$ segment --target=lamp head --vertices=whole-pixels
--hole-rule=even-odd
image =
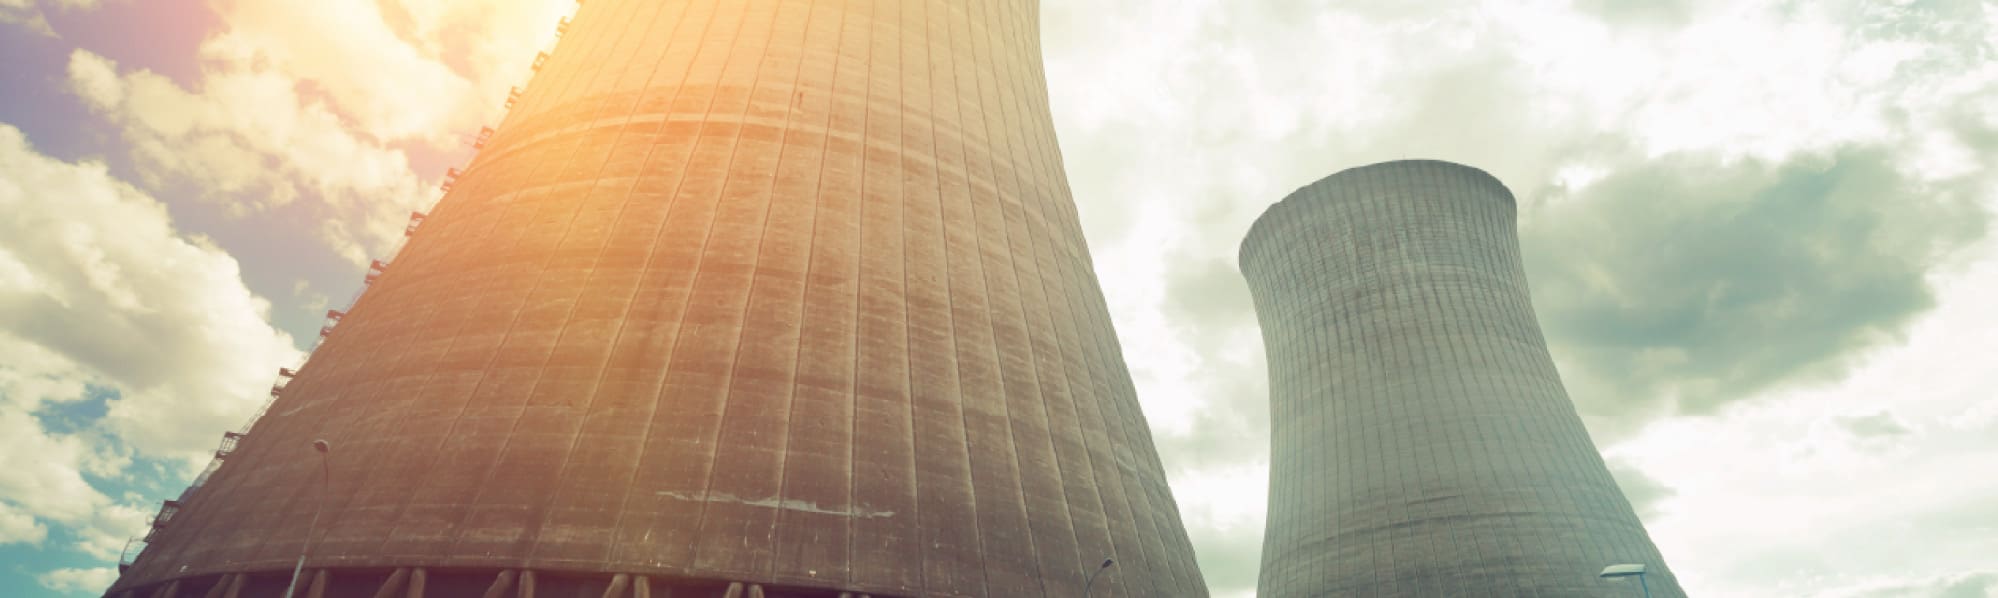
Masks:
[[[1114,559],[1106,558],[1099,567],[1099,569],[1106,569],[1114,565]]]
[[[320,453],[324,454],[330,452],[330,443],[323,439],[318,439],[313,441],[312,446]]]
[[[1646,569],[1644,564],[1617,564],[1605,567],[1599,575],[1602,578],[1614,578],[1645,575]]]

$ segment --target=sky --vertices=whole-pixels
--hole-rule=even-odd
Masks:
[[[1218,596],[1253,596],[1264,521],[1269,416],[1260,332],[1234,256],[1250,221],[1288,192],[1340,169],[1401,157],[1453,160],[1493,172],[1518,196],[1521,241],[1536,308],[1569,391],[1617,477],[1685,587],[1695,596],[1998,597],[1998,284],[1998,173],[1998,2],[1963,0],[1764,1],[1760,0],[1071,0],[1042,7],[1043,46],[1060,145],[1106,297],[1206,579]],[[501,114],[501,103],[574,5],[566,0],[0,0],[0,390],[0,596],[93,596],[110,582],[127,541],[202,468],[220,437],[257,411],[277,370],[302,360],[326,311],[354,297],[370,258],[393,254],[408,213],[434,203],[444,171],[469,157],[468,137]]]

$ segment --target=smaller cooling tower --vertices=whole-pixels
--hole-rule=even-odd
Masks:
[[[1558,378],[1532,309],[1516,238],[1514,198],[1497,179],[1475,168],[1437,161],[1398,161],[1345,170],[1296,191],[1261,215],[1242,245],[1240,261],[1256,303],[1268,353],[1272,425],[1272,471],[1260,597],[1639,596],[1636,580],[1597,578],[1607,564],[1644,563],[1652,597],[1678,597],[1682,591],[1599,455]]]

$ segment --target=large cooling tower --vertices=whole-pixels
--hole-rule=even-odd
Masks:
[[[1107,557],[1091,596],[1202,597],[1206,592],[1111,326],[1058,154],[1040,62],[1037,0],[589,0],[444,197],[210,478],[160,519],[160,531],[111,592],[131,596],[275,596],[310,541],[300,596],[795,596],[1076,596]],[[331,441],[326,484],[313,439]]]
[[[1296,191],[1258,218],[1241,249],[1241,268],[1251,287],[1267,347],[1272,419],[1272,469],[1259,595],[1265,598],[1344,596],[1427,598],[1449,596],[1639,596],[1637,581],[1597,579],[1607,564],[1644,564],[1652,597],[1681,597],[1679,587],[1599,455],[1559,380],[1533,312],[1516,239],[1514,199],[1500,181],[1474,168],[1434,161],[1399,161],[1346,170]]]

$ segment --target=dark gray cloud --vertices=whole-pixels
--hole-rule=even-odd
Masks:
[[[1962,104],[1948,114],[1950,129],[1954,136],[1965,145],[1981,154],[1987,155],[1991,152],[1998,151],[1998,119],[1991,122],[1985,122],[1986,116],[1978,114],[1975,106]]]
[[[1840,427],[1854,436],[1865,439],[1890,438],[1909,434],[1911,430],[1889,412],[1883,412],[1862,416],[1851,416],[1834,418]]]
[[[1575,0],[1574,6],[1578,11],[1592,15],[1608,23],[1616,25],[1660,26],[1666,25],[1677,26],[1685,24],[1692,14],[1690,3],[1685,0]]]
[[[1852,598],[1988,598],[1998,594],[1998,572],[1985,571],[1961,574],[1942,578],[1903,583],[1869,590],[1854,594]]]
[[[1250,463],[1267,463],[1269,424],[1265,369],[1260,358],[1246,363],[1223,357],[1224,348],[1249,340],[1259,344],[1260,338],[1243,339],[1257,330],[1247,286],[1228,252],[1227,259],[1179,251],[1167,259],[1177,265],[1167,277],[1163,310],[1178,341],[1198,349],[1189,381],[1204,402],[1194,416],[1199,423],[1181,433],[1155,435],[1162,460],[1175,472],[1215,472]],[[1259,569],[1263,528],[1257,523],[1222,527],[1194,525],[1189,530],[1206,583],[1218,596],[1239,595],[1255,591]],[[1200,494],[1253,495],[1241,489],[1199,488]],[[1231,243],[1209,243],[1233,248]],[[1260,509],[1262,504],[1246,505]]]
[[[1611,460],[1608,464],[1610,472],[1640,517],[1648,520],[1660,514],[1660,502],[1677,495],[1677,491],[1645,473],[1637,467],[1628,463]]]
[[[1252,309],[1243,309],[1253,305],[1246,282],[1231,260],[1211,257],[1206,259],[1185,258],[1177,260],[1180,265],[1167,279],[1165,311],[1175,324],[1184,328],[1200,346],[1213,346],[1222,341],[1221,337],[1256,321]]]
[[[1232,262],[1213,258],[1202,260],[1188,258],[1168,279],[1164,309],[1179,339],[1204,352],[1194,367],[1194,382],[1208,401],[1199,417],[1200,424],[1187,432],[1158,438],[1162,455],[1175,468],[1199,469],[1256,460],[1267,454],[1269,422],[1265,372],[1260,363],[1246,364],[1214,358],[1217,352],[1242,332],[1256,329],[1247,286]]]
[[[1974,202],[1974,185],[1931,185],[1906,178],[1895,169],[1893,154],[1878,148],[1852,148],[1773,165],[1747,160],[1729,165],[1708,156],[1672,155],[1619,171],[1569,196],[1551,195],[1527,219],[1522,241],[1538,312],[1576,400],[1586,412],[1619,412],[1649,401],[1668,400],[1681,412],[1701,413],[1789,380],[1836,376],[1853,353],[1891,340],[1910,319],[1934,303],[1924,274],[1951,250],[1981,236],[1983,217]]]
[[[1231,534],[1226,530],[1194,529],[1192,539],[1198,548],[1197,558],[1208,586],[1218,595],[1253,590],[1257,586],[1261,555],[1263,530],[1259,528]]]
[[[1987,573],[1967,577],[1953,581],[1937,589],[1934,598],[1990,598],[1994,592],[1998,592],[1998,574],[1991,574]]]

